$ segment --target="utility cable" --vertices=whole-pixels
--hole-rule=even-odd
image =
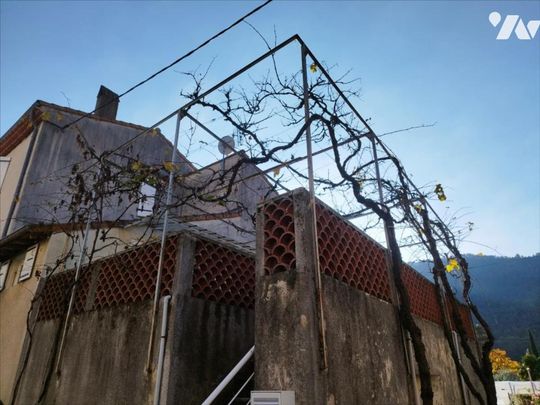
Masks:
[[[214,40],[222,35],[242,22],[246,19],[260,10],[270,3],[273,0],[268,0],[251,11],[240,18],[199,45],[183,55],[174,61],[133,86],[103,105],[67,124],[62,127],[63,130],[90,116],[97,111],[111,104],[154,78],[169,69],[207,45]]]

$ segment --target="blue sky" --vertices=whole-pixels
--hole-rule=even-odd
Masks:
[[[360,78],[361,98],[354,103],[363,115],[372,119],[374,129],[379,133],[421,124],[437,122],[435,126],[386,137],[385,141],[401,158],[418,183],[441,182],[445,187],[452,207],[469,213],[465,220],[474,222],[476,228],[463,248],[465,252],[512,255],[540,252],[540,32],[531,41],[520,41],[514,35],[507,41],[496,41],[498,30],[488,22],[489,13],[496,10],[502,15],[519,14],[525,22],[540,18],[540,2],[409,2],[405,1],[373,2],[275,1],[249,20],[264,35],[273,40],[274,26],[280,41],[295,33],[300,34],[319,58],[334,67],[335,74],[352,69],[352,76]],[[255,2],[28,2],[1,1],[0,6],[0,130],[2,135],[35,100],[39,99],[87,111],[93,109],[98,88],[102,83],[119,93],[171,61],[255,6]],[[207,83],[213,83],[265,51],[265,44],[247,25],[242,24],[188,60],[121,100],[118,119],[150,125],[179,105],[179,91],[189,83],[179,72],[206,66],[214,60]]]

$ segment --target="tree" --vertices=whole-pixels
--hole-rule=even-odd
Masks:
[[[504,371],[517,372],[520,368],[520,363],[511,359],[507,354],[505,350],[495,348],[490,351],[490,359],[492,366],[493,373],[498,373]]]

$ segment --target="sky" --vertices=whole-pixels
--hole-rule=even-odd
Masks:
[[[488,20],[489,13],[496,11],[502,15],[519,15],[523,21],[540,20],[540,2],[390,1],[274,1],[248,20],[261,34],[273,42],[275,33],[278,43],[296,33],[300,35],[319,59],[332,66],[335,76],[350,70],[360,89],[361,96],[353,103],[379,134],[407,127],[436,123],[429,127],[388,136],[383,139],[401,159],[418,184],[439,183],[444,185],[451,209],[466,214],[463,220],[474,222],[474,230],[462,247],[464,252],[504,255],[531,255],[540,251],[540,31],[532,40],[519,40],[514,33],[508,40],[496,40],[502,22],[495,28]],[[120,93],[188,51],[260,3],[243,1],[197,2],[138,2],[0,1],[0,131],[3,135],[37,99],[88,111],[93,109],[100,83]],[[190,84],[181,72],[205,69],[211,65],[206,81],[213,84],[266,51],[266,45],[248,24],[241,24],[196,54],[121,100],[118,119],[149,126],[181,105],[180,91]]]

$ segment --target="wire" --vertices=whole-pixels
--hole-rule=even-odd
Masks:
[[[113,102],[117,101],[121,98],[154,78],[169,69],[207,45],[211,42],[239,24],[252,15],[269,4],[273,0],[267,0],[267,1],[255,8],[245,15],[211,37],[199,45],[183,55],[168,65],[154,73],[145,79],[141,81],[103,105],[69,123],[62,127],[63,130],[75,124],[83,119],[88,117],[97,111],[107,106]]]

